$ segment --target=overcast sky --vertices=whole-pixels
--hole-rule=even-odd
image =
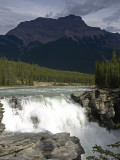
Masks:
[[[105,29],[112,32],[119,32],[120,34],[120,0],[0,0],[0,34],[4,34],[8,32],[11,29],[17,26],[20,22],[34,19],[38,17],[48,17],[57,18],[63,16],[70,15],[68,14],[73,14],[81,16],[86,23],[91,26],[102,27],[100,28]]]

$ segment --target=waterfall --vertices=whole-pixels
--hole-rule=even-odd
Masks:
[[[4,116],[2,122],[3,123],[5,124],[6,128],[5,132],[28,132],[35,133],[48,131],[52,133],[68,132],[71,136],[75,136],[80,138],[80,142],[85,150],[87,156],[92,154],[92,147],[96,144],[102,146],[106,148],[107,144],[110,144],[115,142],[118,141],[118,140],[120,136],[119,131],[113,131],[109,132],[104,128],[99,127],[98,123],[89,122],[86,116],[86,110],[81,106],[78,104],[72,101],[72,99],[67,95],[62,95],[60,94],[56,96],[45,96],[41,95],[29,96],[17,96],[20,101],[21,108],[12,108],[12,104],[10,102],[11,97],[8,97],[4,99],[1,99],[1,103],[2,103],[5,110]]]

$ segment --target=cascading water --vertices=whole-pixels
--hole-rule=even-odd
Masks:
[[[6,93],[8,94],[6,98],[2,99],[1,100],[4,106],[3,106],[5,110],[4,116],[2,121],[5,125],[6,127],[6,131],[15,132],[41,132],[48,131],[52,133],[68,132],[72,135],[70,136],[75,136],[79,137],[82,145],[85,150],[87,156],[92,154],[91,150],[94,145],[97,144],[106,147],[108,143],[109,144],[113,143],[119,140],[119,135],[120,137],[119,131],[113,131],[109,132],[104,128],[98,127],[100,126],[96,123],[92,123],[88,122],[85,112],[87,111],[78,104],[72,101],[70,97],[70,94],[76,91],[83,91],[87,89],[88,88],[72,87],[52,87],[52,88],[30,89],[12,90]],[[10,102],[11,97],[9,95],[13,94],[11,95],[17,95],[18,99],[20,99],[20,104],[22,108],[11,108],[12,104]],[[31,96],[30,94],[31,91]]]

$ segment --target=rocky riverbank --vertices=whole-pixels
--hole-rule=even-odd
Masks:
[[[99,123],[100,125],[109,129],[113,129],[115,128],[115,124],[120,123],[120,89],[114,89],[116,90],[108,89],[91,89],[93,90],[89,91],[77,93],[72,94],[71,96],[74,101],[77,102],[87,110],[87,114],[89,118],[90,121],[94,121]]]

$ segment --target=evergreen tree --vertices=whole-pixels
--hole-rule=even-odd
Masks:
[[[106,61],[105,63],[103,62],[100,63],[96,62],[96,66],[95,79],[95,84],[99,87],[107,87],[116,88],[120,87],[120,54],[117,58],[117,55],[115,51],[113,51],[112,58],[112,60],[110,61]]]
[[[37,65],[30,64],[22,62],[18,61],[20,62],[9,61],[4,57],[5,58],[0,58],[0,84],[1,86],[6,85],[31,85],[29,86],[33,85],[33,81],[44,82],[53,82],[55,81],[61,83],[80,83],[85,85],[86,84],[94,84],[94,75],[85,74],[76,72],[64,71],[48,69],[48,68],[41,67]]]

